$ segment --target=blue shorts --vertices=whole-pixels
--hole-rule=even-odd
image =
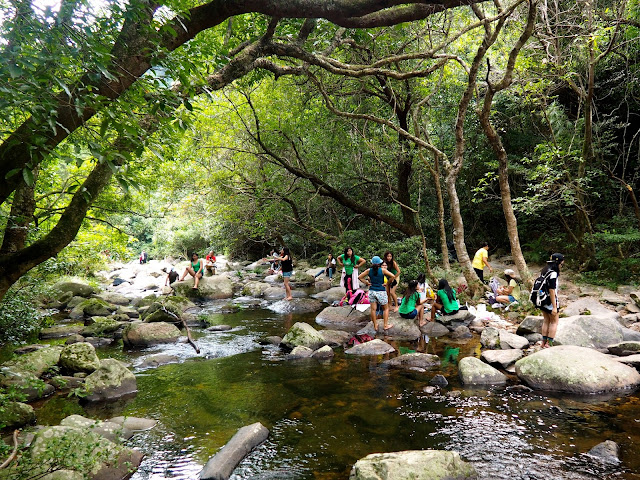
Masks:
[[[400,313],[400,315],[402,318],[409,319],[414,319],[417,315],[417,309],[412,310],[414,311],[404,314],[406,313]]]
[[[515,302],[516,300],[514,296],[510,295],[508,295],[508,298],[510,302]]]
[[[290,272],[282,272],[282,276],[285,278],[288,278],[292,276],[292,271],[288,271]]]
[[[388,299],[387,292],[385,291],[377,291],[369,290],[369,299],[370,303],[377,303],[380,305],[385,305],[388,303]]]

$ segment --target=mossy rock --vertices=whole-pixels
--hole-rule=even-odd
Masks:
[[[97,298],[91,298],[93,299],[88,299],[82,302],[73,309],[70,314],[70,318],[75,319],[81,319],[87,316],[107,316],[117,309],[117,307]]]
[[[85,282],[78,280],[72,280],[68,281],[60,281],[53,285],[52,290],[60,292],[60,294],[67,292],[71,292],[73,296],[88,297],[93,294],[97,293],[97,289],[90,285]]]
[[[120,362],[114,359],[102,359],[99,368],[85,378],[85,388],[88,393],[85,400],[92,401],[97,401],[114,400],[126,395],[137,392],[137,384],[135,376]]]
[[[171,303],[163,304],[159,302],[155,302],[146,310],[142,316],[142,320],[147,323],[152,322],[157,322],[180,323],[182,316],[182,312],[179,307]]]
[[[145,297],[133,300],[132,305],[137,308],[148,307],[159,299],[158,298],[155,294],[152,294]]]
[[[80,333],[83,337],[105,337],[110,336],[128,322],[118,321],[110,317],[93,317],[96,321],[92,324],[83,328]]]
[[[185,297],[179,296],[168,296],[164,301],[164,306],[170,305],[178,308],[180,312],[183,312],[190,308],[192,308],[196,306],[192,301]]]
[[[35,423],[36,419],[34,408],[29,405],[19,402],[9,402],[2,407],[2,421],[0,421],[0,426],[4,426],[6,428],[20,428],[29,424]]]
[[[91,373],[100,367],[100,361],[97,356],[93,345],[85,342],[79,342],[65,346],[61,353],[60,358],[59,365],[68,372],[74,373],[79,372]]]

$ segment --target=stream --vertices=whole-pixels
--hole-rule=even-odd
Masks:
[[[213,315],[214,323],[233,326],[232,330],[221,332],[192,329],[201,352],[198,356],[189,344],[159,345],[142,351],[123,352],[122,345],[97,349],[98,356],[116,358],[130,364],[137,378],[138,394],[129,400],[93,407],[59,394],[34,404],[39,424],[57,424],[65,417],[73,413],[101,419],[121,415],[155,418],[160,422],[154,429],[135,435],[127,444],[143,451],[146,455],[133,480],[194,479],[208,460],[243,426],[259,421],[270,430],[269,438],[242,461],[231,479],[346,479],[354,462],[370,453],[420,449],[455,450],[474,465],[481,479],[640,479],[640,396],[638,392],[602,397],[553,396],[510,387],[479,389],[463,388],[457,376],[457,362],[461,357],[481,354],[478,335],[464,344],[443,338],[391,344],[403,352],[418,349],[441,356],[442,368],[424,373],[390,370],[380,365],[385,358],[347,356],[338,348],[332,361],[290,360],[276,347],[259,345],[255,340],[268,335],[283,335],[295,322],[305,321],[317,328],[315,314],[299,315],[277,313],[263,306],[222,314],[220,301],[201,304],[205,312]],[[603,465],[583,454],[607,438],[621,446],[621,465]],[[161,352],[177,356],[180,362],[146,370],[135,366],[147,356]],[[423,389],[437,372],[443,374],[451,384],[433,394]]]

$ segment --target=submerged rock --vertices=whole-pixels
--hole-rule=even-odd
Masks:
[[[423,369],[427,369],[439,367],[441,363],[440,358],[436,355],[421,353],[407,353],[409,354],[400,355],[392,359],[386,360],[381,364],[384,366],[402,369],[413,369],[418,368]]]
[[[477,473],[472,465],[462,460],[457,452],[433,450],[421,450],[419,451],[407,451],[388,453],[373,453],[357,461],[351,471],[349,480],[449,480],[477,479]]]
[[[557,346],[539,351],[516,362],[516,372],[519,378],[534,389],[581,394],[588,394],[622,390],[634,387],[640,384],[640,375],[634,368],[616,361],[606,355],[588,348],[566,345],[568,346]]]

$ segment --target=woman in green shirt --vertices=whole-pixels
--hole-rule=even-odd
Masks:
[[[420,328],[426,324],[424,320],[424,307],[423,300],[418,291],[418,280],[411,280],[408,284],[407,292],[406,290],[399,309],[399,313],[402,318],[411,319],[418,317]],[[427,302],[425,297],[424,302]]]
[[[187,274],[189,274],[194,277],[194,284],[193,289],[198,289],[199,282],[203,275],[204,269],[204,261],[201,259],[199,259],[197,253],[194,252],[191,257],[191,263],[186,269],[179,281],[183,281]]]
[[[346,291],[354,291],[359,288],[358,272],[358,268],[366,263],[367,260],[354,254],[352,247],[348,247],[344,250],[344,254],[337,257],[337,263],[343,270],[340,282],[340,286],[344,287]]]
[[[449,285],[447,279],[440,279],[438,285],[438,289],[436,297],[436,302],[433,306],[431,312],[431,321],[435,320],[437,310],[442,310],[443,314],[448,315],[455,315],[460,309],[459,303],[456,298],[456,293]]]

